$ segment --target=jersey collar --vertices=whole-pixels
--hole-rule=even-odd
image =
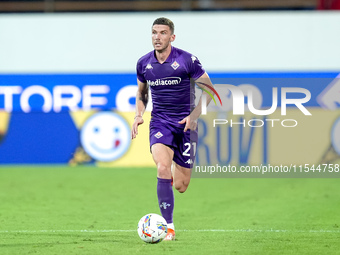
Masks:
[[[172,46],[171,45],[171,50],[170,54],[164,63],[168,62],[169,63],[173,63],[173,62],[175,58],[175,54],[176,48]],[[154,49],[152,56],[152,62],[155,63],[159,63],[156,57],[155,56],[155,51]]]

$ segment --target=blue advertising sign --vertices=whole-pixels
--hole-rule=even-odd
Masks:
[[[0,75],[0,110],[4,110],[8,112],[16,111],[25,113],[38,111],[47,113],[54,112],[84,110],[89,110],[95,108],[104,109],[102,110],[118,108],[116,97],[120,90],[129,85],[136,85],[136,75],[132,74],[45,74],[43,75]]]
[[[134,111],[135,105],[135,97],[137,89],[136,75],[132,73],[125,74],[22,74],[0,75],[0,164],[13,163],[67,163],[82,144],[80,136],[81,131],[76,125],[69,112],[83,111],[98,109],[98,111]],[[334,83],[334,79],[339,73],[209,73],[214,84],[223,83],[241,87],[248,84],[261,95],[261,107],[271,107],[273,98],[273,87],[277,87],[280,94],[282,88],[290,88],[294,87],[307,89],[311,95],[311,99],[303,105],[309,107],[318,107],[323,106],[336,107],[340,105],[339,98],[334,91],[338,91],[339,83]],[[123,142],[115,138],[115,146],[123,151]],[[290,93],[289,97],[300,96],[304,93]],[[222,102],[227,103],[222,97]]]

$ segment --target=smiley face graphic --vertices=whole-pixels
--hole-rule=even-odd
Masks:
[[[100,112],[91,116],[85,123],[82,128],[80,136],[82,145],[87,154],[91,156],[94,159],[100,161],[113,161],[119,158],[125,154],[128,149],[130,145],[130,128],[127,122],[119,115],[115,113],[111,112]]]

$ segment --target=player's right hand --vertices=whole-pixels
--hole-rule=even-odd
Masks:
[[[136,116],[134,120],[134,122],[132,126],[131,136],[131,140],[132,139],[136,138],[136,136],[138,133],[138,126],[144,123],[144,121],[142,117],[140,116]]]

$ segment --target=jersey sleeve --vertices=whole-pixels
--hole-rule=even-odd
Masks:
[[[191,55],[191,57],[188,61],[188,70],[190,77],[194,79],[195,80],[201,77],[205,72],[205,71],[202,65],[198,59],[198,58],[193,55]]]
[[[140,82],[145,83],[146,83],[146,81],[144,77],[143,68],[142,62],[140,59],[137,63],[136,69],[137,73],[137,77]]]

